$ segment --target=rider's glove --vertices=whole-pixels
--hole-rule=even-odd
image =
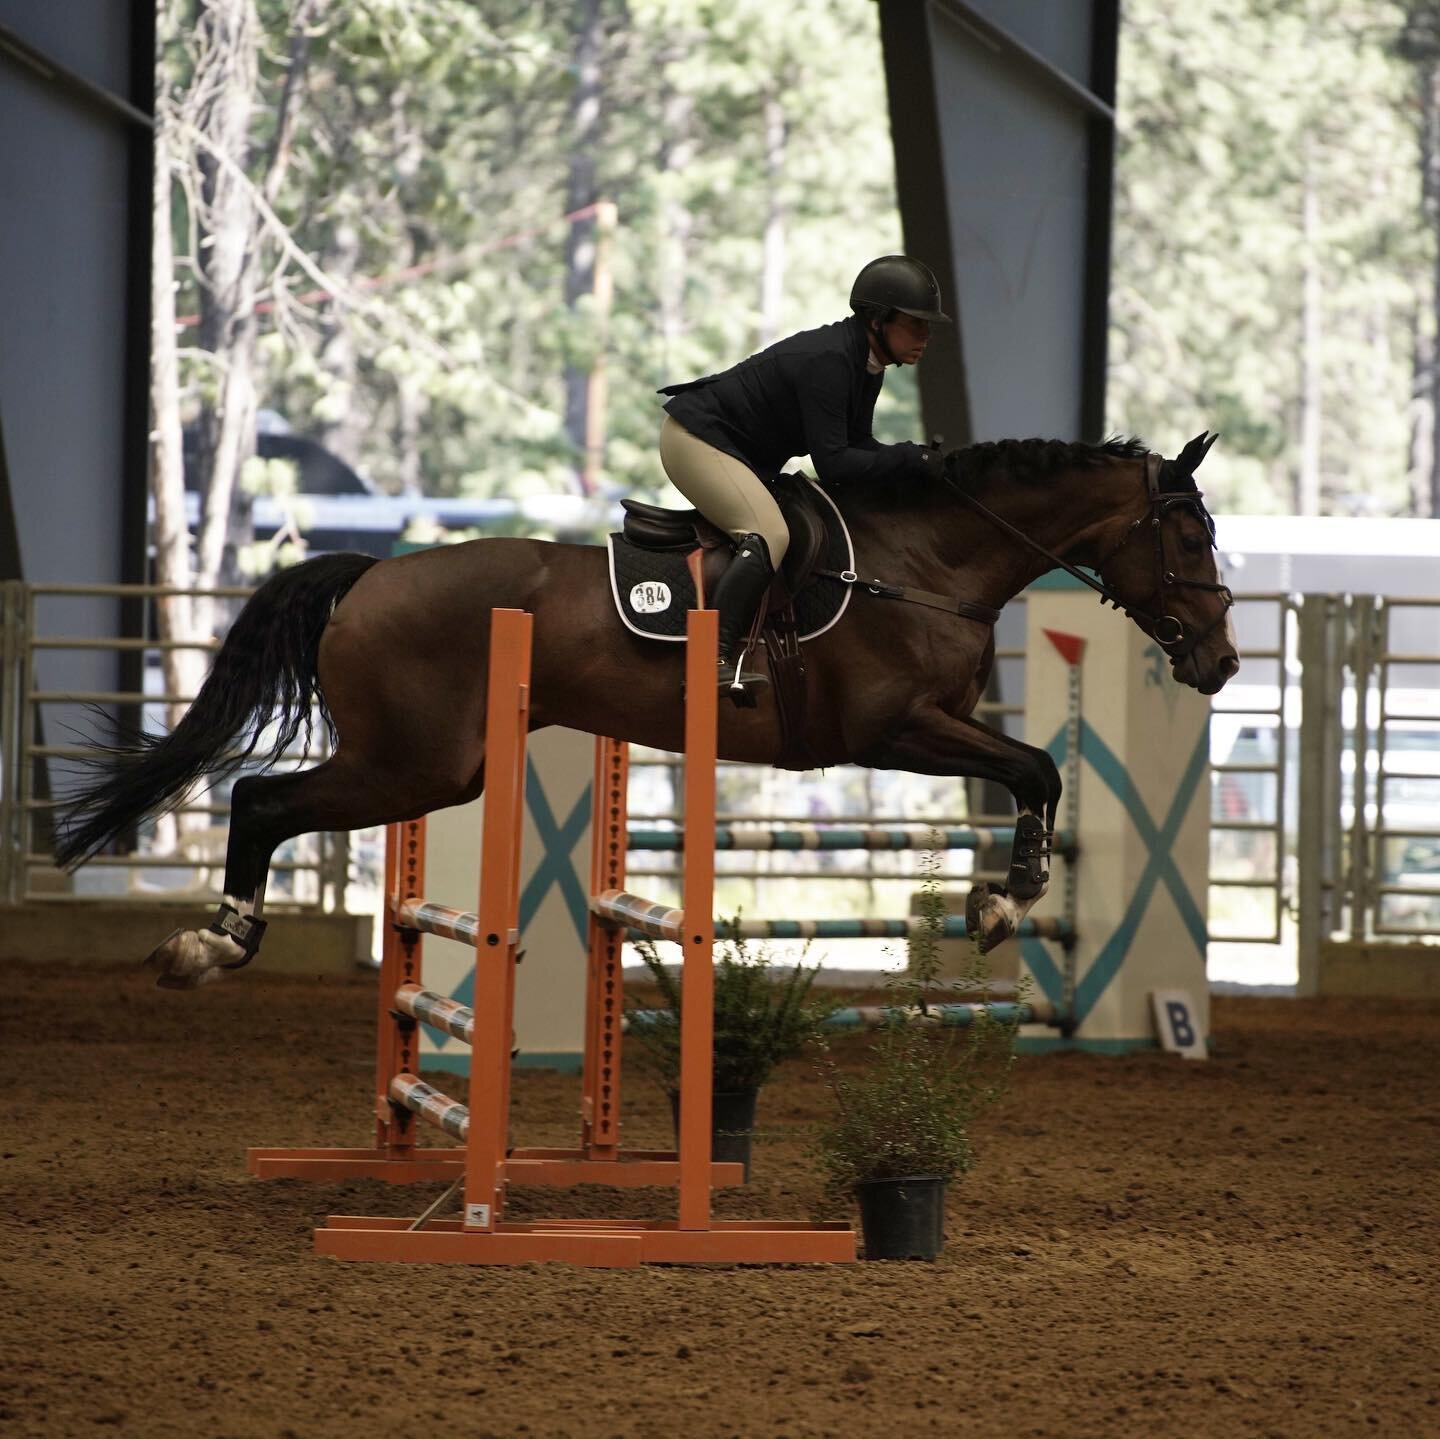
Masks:
[[[908,451],[911,473],[939,480],[944,470],[944,456],[939,447],[932,447],[906,442],[902,448]]]

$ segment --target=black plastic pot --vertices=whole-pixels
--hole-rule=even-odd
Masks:
[[[862,1181],[854,1186],[859,1205],[866,1260],[936,1259],[943,1248],[946,1180],[931,1175]]]
[[[744,1167],[744,1176],[747,1182],[750,1174],[751,1142],[755,1125],[755,1114],[759,1088],[752,1088],[731,1093],[715,1092],[712,1096],[712,1139],[711,1156],[714,1161],[741,1163]],[[673,1122],[678,1137],[680,1092],[672,1089],[669,1093]]]

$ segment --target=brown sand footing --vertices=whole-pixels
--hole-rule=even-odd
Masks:
[[[1066,1055],[1020,1059],[1009,1099],[976,1132],[980,1165],[951,1192],[945,1253],[940,1263],[816,1268],[474,1269],[337,1264],[311,1254],[311,1228],[328,1213],[415,1214],[444,1187],[252,1181],[243,1171],[246,1145],[368,1144],[374,980],[303,981],[250,971],[192,995],[155,991],[143,970],[6,964],[0,1026],[5,1115],[0,1125],[0,1434],[19,1439],[115,1434],[153,1439],[498,1436],[1060,1436],[1415,1435],[1440,1433],[1436,1236],[1440,1231],[1440,1005],[1218,999],[1212,1061]],[[814,1073],[798,1064],[764,1095],[752,1185],[717,1198],[723,1216],[803,1217],[816,1189],[799,1130],[826,1102]],[[577,1080],[521,1070],[514,1083],[517,1142],[572,1143]],[[669,1214],[664,1191],[516,1191],[514,1216]],[[664,1095],[631,1071],[625,1140],[639,1147],[667,1142]],[[856,1036],[841,1051],[859,1064],[867,1039]]]

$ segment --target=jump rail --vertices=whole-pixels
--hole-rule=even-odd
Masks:
[[[1013,844],[1014,827],[976,828],[928,828],[924,826],[897,828],[834,828],[815,826],[776,828],[761,824],[749,825],[734,824],[717,826],[713,846],[720,851],[791,852],[824,851],[968,851]],[[684,831],[636,827],[628,830],[628,846],[631,851],[681,852],[684,846]],[[1077,851],[1075,834],[1067,830],[1055,834],[1054,853],[1071,858]]]
[[[1003,1024],[1057,1023],[1055,1005],[1043,1000],[1016,1001],[1001,996],[1013,992],[1013,986],[995,986],[991,998],[985,1001],[938,1003],[925,1008],[890,1006],[852,1006],[839,1009],[826,1017],[825,1028],[838,1031],[885,1028],[902,1025],[941,1028],[969,1028],[982,1016]],[[671,1010],[634,1011],[626,1017],[625,1032],[672,1022]]]

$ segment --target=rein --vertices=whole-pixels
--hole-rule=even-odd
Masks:
[[[1145,472],[1148,500],[1145,513],[1136,519],[1095,568],[1099,579],[1061,557],[988,508],[946,473],[945,481],[961,500],[999,529],[1049,561],[1051,566],[1064,570],[1100,595],[1102,605],[1106,602],[1148,628],[1157,644],[1174,660],[1187,658],[1219,625],[1234,602],[1232,592],[1223,584],[1180,578],[1167,566],[1162,521],[1165,513],[1179,503],[1196,508],[1206,523],[1214,546],[1214,525],[1204,508],[1200,491],[1167,493],[1160,490],[1159,475],[1164,461],[1160,455],[1146,455]],[[1158,596],[1163,606],[1166,589],[1196,588],[1219,595],[1224,602],[1220,613],[1205,630],[1198,633],[1179,618],[1165,611],[1158,614],[1124,602],[1103,579],[1103,571],[1148,520],[1154,534]]]

